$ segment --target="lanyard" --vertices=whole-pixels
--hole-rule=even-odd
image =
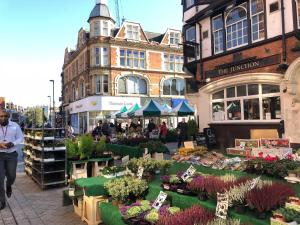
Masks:
[[[5,140],[6,138],[7,130],[8,128],[8,124],[5,129],[5,132],[2,125],[1,128],[3,136],[3,141],[7,141]]]

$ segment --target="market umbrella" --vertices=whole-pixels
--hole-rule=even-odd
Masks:
[[[128,116],[133,117],[139,117],[141,116],[152,117],[166,115],[170,114],[160,105],[160,104],[155,101],[151,99],[148,103],[141,108],[137,110],[133,113],[128,114]]]
[[[126,106],[124,106],[117,112],[115,112],[110,115],[110,116],[112,119],[119,118],[120,118],[122,113],[126,112],[127,110]]]
[[[162,107],[164,110],[165,111],[169,113],[170,114],[172,114],[172,108],[166,103],[165,102],[162,106]]]
[[[186,101],[182,101],[180,104],[173,109],[173,113],[174,113],[178,116],[183,116],[194,115],[195,111],[194,110]]]
[[[131,114],[135,112],[136,111],[141,108],[137,103],[136,104],[129,109],[129,110],[121,114],[121,118],[125,118],[129,117],[129,114]]]

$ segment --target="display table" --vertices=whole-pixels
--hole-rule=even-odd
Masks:
[[[91,177],[91,178],[84,179],[86,178],[78,179],[75,182],[75,190],[84,190],[86,196],[95,196],[106,195],[108,194],[104,187],[104,185],[109,179],[102,177]]]

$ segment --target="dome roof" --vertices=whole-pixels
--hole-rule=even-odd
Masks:
[[[98,5],[97,3],[91,12],[89,18],[89,20],[93,18],[100,17],[105,17],[113,20],[110,15],[109,9],[107,5],[99,3]]]

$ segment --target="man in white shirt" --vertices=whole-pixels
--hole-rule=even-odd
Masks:
[[[16,177],[17,159],[18,155],[17,150],[17,146],[23,142],[23,134],[19,125],[15,122],[9,121],[9,115],[7,111],[0,109],[0,210],[6,207],[5,191],[4,186],[5,177],[7,178],[6,183],[6,194],[9,199],[12,193],[12,186],[14,182]]]

